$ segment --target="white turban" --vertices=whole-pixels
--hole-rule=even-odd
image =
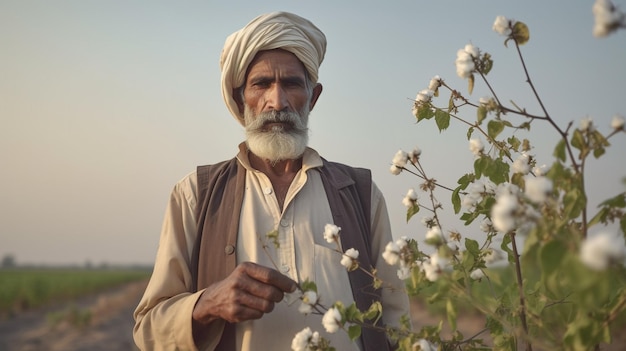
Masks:
[[[297,15],[286,12],[274,12],[257,17],[240,30],[232,34],[227,38],[220,58],[222,91],[223,98],[232,115],[244,126],[244,119],[233,97],[233,89],[238,88],[245,83],[245,75],[249,65],[259,51],[275,49],[279,48],[293,53],[304,65],[312,81],[317,83],[318,77],[318,69],[324,58],[326,47],[326,39],[324,34],[311,22]]]

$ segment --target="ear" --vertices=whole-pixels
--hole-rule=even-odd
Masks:
[[[238,107],[240,113],[243,115],[244,111],[244,103],[242,99],[242,93],[243,87],[238,87],[240,88],[233,89],[232,92],[232,96]]]
[[[313,93],[312,94],[309,108],[312,111],[318,99],[322,92],[323,88],[322,84],[321,83],[317,83],[313,89]]]

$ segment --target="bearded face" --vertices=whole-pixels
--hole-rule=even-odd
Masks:
[[[274,110],[255,114],[253,110],[246,104],[244,108],[245,129],[247,138],[246,142],[249,148],[255,155],[274,163],[279,161],[299,158],[304,152],[308,144],[308,118],[310,110],[307,103],[300,112],[295,112],[283,110],[278,112]]]

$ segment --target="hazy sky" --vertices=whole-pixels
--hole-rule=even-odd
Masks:
[[[454,127],[440,135],[433,123],[416,124],[411,114],[412,99],[436,74],[465,93],[466,82],[456,77],[454,62],[457,50],[469,42],[493,55],[495,63],[489,78],[505,102],[511,100],[533,112],[540,113],[525,82],[515,50],[504,48],[503,39],[490,29],[498,14],[526,22],[532,38],[523,48],[527,66],[550,114],[564,127],[572,120],[576,127],[582,117],[592,117],[601,131],[608,131],[611,117],[617,113],[626,114],[626,30],[604,39],[593,38],[592,1],[345,1],[54,1],[0,0],[0,257],[12,253],[19,263],[152,263],[157,247],[163,213],[173,184],[201,164],[214,163],[234,156],[244,132],[226,110],[220,92],[218,60],[225,38],[259,14],[277,10],[293,11],[315,22],[328,36],[328,51],[319,76],[325,90],[311,116],[311,146],[329,159],[372,169],[376,181],[386,197],[396,237],[404,235],[420,239],[425,234],[418,219],[406,226],[402,199],[408,188],[419,183],[408,175],[392,176],[387,169],[397,149],[411,150],[417,144],[423,151],[423,162],[429,174],[452,188],[460,176],[471,169],[472,156],[468,149],[464,127]],[[626,175],[626,139],[623,134],[600,162],[590,162],[591,185],[604,198],[623,190],[620,179]],[[550,155],[558,135],[546,125],[536,123],[533,132],[540,163],[551,163]],[[471,98],[476,100],[487,93],[479,82]],[[441,200],[446,205],[450,194],[441,193]],[[449,94],[444,93],[439,105],[444,105]],[[455,223],[445,229],[464,229]]]

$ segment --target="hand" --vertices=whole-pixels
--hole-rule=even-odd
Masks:
[[[192,316],[194,323],[207,324],[219,318],[232,323],[261,318],[264,314],[272,311],[275,303],[282,300],[285,292],[289,293],[294,292],[298,284],[286,276],[275,270],[249,262],[245,262],[237,266],[235,270],[225,279],[210,286],[206,289],[196,303]]]

